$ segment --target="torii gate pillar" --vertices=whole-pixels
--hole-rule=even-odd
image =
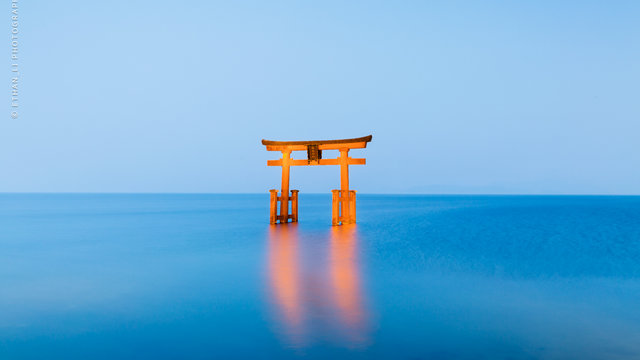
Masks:
[[[280,214],[284,215],[284,222],[287,222],[289,218],[288,214],[289,202],[289,189],[290,167],[290,160],[291,151],[282,151],[282,172],[281,193],[282,198],[280,201]],[[297,223],[297,218],[292,220]]]
[[[340,190],[332,190],[332,225],[356,223],[356,192],[349,189],[349,165],[366,165],[366,159],[353,159],[348,156],[349,149],[366,148],[367,143],[371,141],[372,135],[361,138],[317,141],[276,141],[262,140],[268,151],[282,151],[282,158],[278,160],[271,160],[267,161],[267,166],[282,166],[282,181],[280,197],[275,189],[270,190],[270,224],[287,223],[290,219],[293,223],[298,221],[298,190],[291,190],[291,197],[289,193],[290,166],[323,165],[340,165],[340,175],[341,183]],[[322,150],[339,150],[340,156],[334,159],[322,159]],[[291,152],[307,150],[307,160],[297,160],[291,159]],[[291,214],[289,214],[289,204],[291,200]],[[278,215],[278,206],[280,210]]]

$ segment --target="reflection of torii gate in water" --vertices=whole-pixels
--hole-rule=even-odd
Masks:
[[[350,149],[366,148],[367,144],[372,138],[371,134],[365,137],[349,139],[312,141],[276,141],[262,140],[262,144],[266,146],[266,151],[282,151],[282,160],[267,160],[267,166],[282,166],[282,183],[280,197],[275,189],[270,190],[271,197],[270,202],[270,223],[287,223],[291,218],[292,222],[298,222],[298,190],[292,190],[289,197],[289,182],[290,166],[325,165],[340,165],[341,171],[341,190],[332,190],[333,197],[332,204],[332,225],[356,223],[356,196],[355,191],[349,189],[349,165],[365,165],[367,160],[363,158],[355,159],[347,156]],[[322,159],[322,150],[339,150],[340,156],[334,159]],[[307,159],[296,160],[291,158],[291,151],[304,151],[307,150]],[[289,201],[291,201],[292,214],[289,214]],[[278,202],[280,211],[278,216]]]

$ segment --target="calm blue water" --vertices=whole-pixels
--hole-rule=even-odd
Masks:
[[[330,227],[330,195],[300,195],[300,224],[276,226],[268,225],[268,195],[18,195],[0,194],[0,359],[142,359],[284,358],[305,356],[313,358],[490,359],[640,359],[640,197],[392,196],[358,195],[358,225]]]

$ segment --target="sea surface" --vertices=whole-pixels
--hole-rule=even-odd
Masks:
[[[300,194],[300,223],[274,226],[268,223],[268,195],[156,194],[0,194],[0,359],[258,359],[306,357],[319,359],[362,358],[414,359],[640,359],[640,197],[572,196],[403,196],[358,194],[357,225],[331,227],[331,195]]]

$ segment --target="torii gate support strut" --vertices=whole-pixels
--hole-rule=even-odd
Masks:
[[[298,221],[298,190],[289,190],[290,166],[323,165],[340,165],[341,190],[332,190],[332,225],[356,223],[356,192],[349,189],[349,165],[366,165],[366,158],[350,158],[347,153],[352,149],[366,148],[367,144],[372,138],[371,134],[365,137],[349,139],[311,141],[278,141],[262,140],[262,144],[266,146],[266,151],[279,151],[283,154],[281,160],[267,160],[267,166],[282,166],[282,179],[280,196],[275,189],[270,190],[270,223],[272,224]],[[337,150],[341,153],[337,159],[322,159],[322,150]],[[296,151],[304,151],[307,150],[307,159],[296,160],[291,158],[291,152]],[[289,214],[289,202],[291,202],[291,214]],[[280,210],[278,215],[278,206]]]

